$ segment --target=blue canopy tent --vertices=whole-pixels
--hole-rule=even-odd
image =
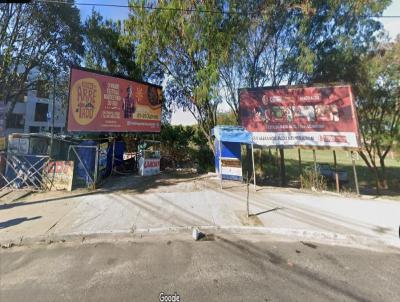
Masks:
[[[254,181],[254,186],[256,185],[255,180],[253,142],[252,133],[239,126],[221,126],[223,125],[212,128],[211,135],[215,137],[214,145],[215,147],[215,162],[216,172],[221,180],[221,188],[223,179],[236,180],[242,180],[241,153],[241,144],[251,145],[252,153],[252,161]]]

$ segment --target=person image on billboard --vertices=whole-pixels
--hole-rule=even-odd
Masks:
[[[268,123],[271,119],[271,109],[269,105],[269,100],[267,96],[265,94],[262,98],[262,102],[264,106],[265,107],[261,106],[257,108],[253,108],[253,113],[256,118],[259,119],[265,123]]]
[[[135,101],[132,94],[132,88],[130,84],[127,89],[127,96],[123,98],[123,106],[124,118],[127,119],[132,118],[132,117],[136,110],[136,106]]]

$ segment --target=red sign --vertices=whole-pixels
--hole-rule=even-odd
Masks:
[[[358,123],[351,86],[344,85],[342,86],[316,87],[288,87],[241,89],[240,94],[240,115],[243,127],[253,133],[253,139],[256,144],[274,146],[316,146],[339,147],[350,147],[355,148],[359,147],[359,134]]]
[[[160,160],[159,158],[149,159],[140,158],[139,163],[139,174],[143,176],[154,175],[159,174],[160,172]]]
[[[71,72],[69,102],[68,125],[68,131],[101,132],[160,132],[162,93],[161,87],[149,84],[106,75],[82,69],[72,68]]]

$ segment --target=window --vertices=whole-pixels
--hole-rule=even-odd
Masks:
[[[29,128],[29,132],[32,133],[39,133],[40,131],[40,127],[32,126]]]
[[[12,128],[23,129],[24,127],[24,121],[25,123],[24,115],[22,114],[10,114],[7,119],[6,125],[7,123],[7,128]]]
[[[49,98],[49,94],[48,83],[47,81],[39,80],[38,80],[36,84],[36,88],[37,92],[36,96],[39,98]]]
[[[34,121],[37,122],[45,122],[47,121],[48,105],[49,104],[41,103],[36,103]]]

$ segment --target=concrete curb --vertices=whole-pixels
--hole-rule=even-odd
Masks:
[[[5,240],[0,240],[0,248],[10,248],[16,246],[48,245],[55,243],[63,243],[74,242],[76,243],[127,240],[146,238],[153,236],[160,236],[165,237],[180,234],[187,234],[191,239],[191,232],[194,227],[205,233],[209,233],[231,235],[264,235],[269,236],[264,239],[271,239],[279,241],[298,241],[305,240],[330,245],[335,245],[378,250],[388,248],[400,251],[400,241],[393,238],[384,238],[373,236],[348,235],[330,232],[325,232],[301,229],[273,228],[242,226],[185,226],[181,227],[170,227],[123,230],[118,230],[86,233],[53,234],[31,237],[21,237],[17,239]]]

